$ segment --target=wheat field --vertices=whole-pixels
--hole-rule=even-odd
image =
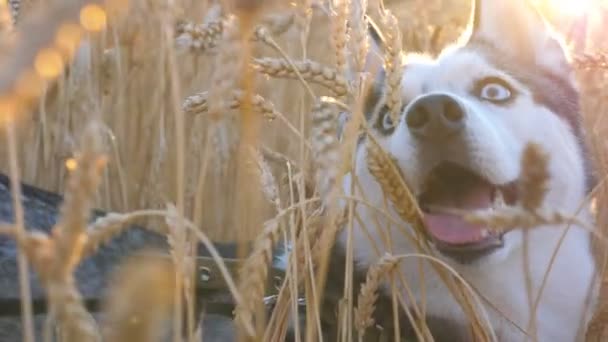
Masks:
[[[338,208],[340,178],[352,169],[351,157],[358,135],[357,118],[342,125],[342,113],[360,113],[367,83],[372,77],[365,70],[368,49],[366,15],[378,24],[390,43],[385,63],[390,66],[400,51],[436,54],[458,38],[467,24],[471,7],[470,0],[293,0],[105,0],[5,0],[1,2],[0,137],[0,171],[13,179],[64,195],[60,219],[50,236],[36,233],[24,226],[17,203],[15,225],[0,225],[0,234],[14,238],[20,245],[19,271],[23,278],[32,267],[44,284],[53,318],[45,328],[45,337],[58,325],[60,341],[156,341],[160,321],[172,323],[173,341],[198,340],[202,328],[193,315],[192,280],[195,243],[236,242],[254,247],[240,250],[244,262],[237,275],[223,272],[236,305],[235,325],[241,341],[283,341],[299,294],[306,302],[306,323],[295,324],[296,335],[305,331],[306,341],[321,340],[318,322],[329,253],[338,230],[353,220],[353,215]],[[603,36],[608,10],[593,12],[583,34],[571,30],[577,22],[537,0],[545,14],[570,43],[582,94],[583,119],[592,158],[600,180],[608,171],[606,107],[608,102],[608,45]],[[85,310],[72,273],[80,262],[135,221],[168,237],[172,262],[125,261],[125,270],[112,281],[104,312],[115,325],[103,326]],[[360,291],[345,290],[337,323],[340,341],[364,341],[366,330],[372,327],[379,283],[393,273],[400,258],[388,255],[370,269]],[[403,218],[413,219],[415,206],[400,189],[407,188],[379,148],[369,164],[374,176],[387,182],[386,194]],[[274,244],[291,242],[294,251],[273,312],[269,316],[262,307]],[[608,218],[608,189],[601,181],[592,198],[597,216],[597,236],[603,236]],[[481,341],[492,340],[487,325],[476,311],[474,295],[464,295],[476,337]],[[587,333],[587,341],[602,341],[607,309],[602,300]],[[23,341],[34,341],[31,312],[23,311]],[[91,222],[89,215],[94,208],[114,213]],[[604,244],[597,238],[596,259],[605,266]],[[135,332],[127,323],[135,311],[142,322]],[[416,334],[426,342],[428,331],[421,322]],[[28,287],[23,284],[21,301],[28,303]],[[466,285],[457,284],[455,291],[467,294]],[[539,158],[530,150],[532,165]]]

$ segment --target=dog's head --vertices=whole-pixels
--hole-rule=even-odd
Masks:
[[[585,198],[587,173],[579,117],[579,101],[572,70],[564,48],[537,11],[526,0],[476,0],[469,29],[459,43],[447,49],[434,59],[416,55],[406,56],[402,87],[404,106],[399,122],[392,122],[378,92],[370,94],[369,123],[377,139],[398,163],[406,180],[416,194],[424,211],[427,229],[435,244],[442,252],[477,257],[491,254],[498,259],[522,243],[521,232],[516,230],[501,236],[471,225],[458,216],[447,214],[434,208],[471,210],[489,208],[498,200],[504,200],[508,205],[518,201],[517,183],[521,168],[520,161],[523,150],[528,143],[536,142],[549,154],[550,181],[546,204],[552,208],[573,213]]]

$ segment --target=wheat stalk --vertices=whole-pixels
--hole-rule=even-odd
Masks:
[[[209,103],[209,111],[213,120],[219,120],[222,114],[222,110],[227,107],[224,103],[226,94],[231,94],[231,90],[236,86],[239,78],[238,73],[242,68],[241,45],[239,22],[235,16],[230,16],[225,20],[221,46],[215,61],[215,70],[212,76],[208,99]]]

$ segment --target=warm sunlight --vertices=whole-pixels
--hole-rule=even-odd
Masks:
[[[599,8],[603,3],[605,6],[606,0],[545,0],[546,3],[555,10],[565,15],[575,16],[579,16],[589,12],[596,8]]]

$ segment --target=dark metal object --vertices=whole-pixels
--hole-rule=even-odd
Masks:
[[[124,257],[148,246],[154,246],[164,250],[168,248],[165,238],[137,226],[134,226],[123,234],[101,248],[98,253],[82,261],[76,272],[76,277],[85,307],[91,312],[98,312],[108,277],[112,269]],[[217,265],[205,247],[200,245],[196,262],[195,286],[199,309],[211,314],[232,316],[234,305],[223,277]],[[17,253],[15,243],[8,238],[0,236],[0,317],[20,317],[21,310],[15,263]],[[22,189],[26,227],[49,232],[57,220],[58,212],[62,197],[56,194],[23,184]],[[12,223],[13,215],[9,180],[7,176],[0,174],[0,223]],[[235,278],[242,260],[236,258],[237,245],[217,242],[215,245],[230,274]],[[33,273],[31,277],[33,293],[33,314],[45,314],[47,310],[45,294]],[[272,285],[284,278],[284,270],[273,266],[269,273],[268,299],[277,294],[276,287]],[[170,258],[169,252],[168,253],[146,254],[147,257]],[[92,216],[96,217],[105,216],[103,212],[95,211]],[[269,305],[274,303],[269,299]]]

